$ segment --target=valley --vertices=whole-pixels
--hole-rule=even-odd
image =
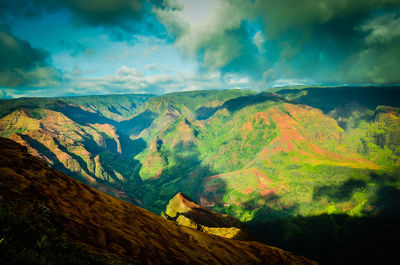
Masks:
[[[369,230],[385,232],[384,227],[391,226],[399,218],[400,192],[399,166],[400,162],[400,88],[389,87],[298,87],[279,89],[260,93],[244,90],[200,91],[173,93],[160,96],[150,95],[120,95],[59,98],[27,98],[0,101],[0,136],[9,138],[27,147],[29,153],[44,160],[52,167],[99,190],[159,214],[166,209],[168,203],[179,191],[186,194],[201,206],[235,217],[246,224],[261,241],[319,260],[331,260],[336,251],[349,251],[361,238],[343,239],[344,231],[355,230],[360,237]],[[392,235],[372,235],[370,240],[387,240],[389,249],[391,240],[400,231],[397,224],[392,230]],[[329,244],[320,247],[320,236],[328,238]],[[371,246],[361,247],[360,251],[367,257]],[[355,258],[360,254],[355,252],[348,254]],[[314,221],[321,226],[313,226]]]

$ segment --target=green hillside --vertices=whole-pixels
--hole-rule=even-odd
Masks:
[[[183,192],[203,206],[211,208],[218,212],[231,215],[246,223],[266,242],[296,251],[301,248],[301,241],[296,241],[295,236],[307,237],[318,231],[308,228],[320,216],[323,224],[318,229],[337,232],[330,234],[333,243],[344,239],[338,233],[361,226],[363,218],[399,218],[400,114],[399,87],[354,87],[312,88],[284,89],[261,93],[239,90],[183,92],[154,97],[145,95],[109,96],[50,99],[24,99],[1,101],[0,135],[14,140],[26,146],[31,153],[44,159],[52,166],[101,190],[137,204],[159,214],[176,193]],[[312,257],[320,258],[320,251],[311,251],[313,240],[303,252]],[[376,225],[372,220],[370,226],[358,231],[368,231]],[[278,229],[272,234],[271,227]],[[342,221],[351,226],[342,226]],[[299,244],[290,245],[292,241]]]
[[[154,95],[140,94],[116,95],[94,96],[51,98],[30,98],[8,99],[0,99],[0,118],[19,108],[48,108],[52,109],[57,108],[57,104],[69,104],[75,107],[79,107],[82,111],[101,114],[103,116],[118,121],[132,117],[137,112],[135,111],[146,102],[150,98]]]

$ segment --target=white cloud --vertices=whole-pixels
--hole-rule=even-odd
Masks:
[[[307,85],[313,85],[314,83],[315,82],[305,79],[280,79],[275,81],[270,84],[271,87],[283,87],[290,86]]]
[[[253,40],[252,38],[254,44],[258,49],[260,53],[264,52],[264,47],[265,39],[262,32],[260,31],[259,31],[253,36]]]
[[[155,71],[159,70],[159,66],[158,63],[150,63],[152,64],[148,64],[144,66],[144,69],[147,70]]]
[[[125,66],[121,66],[116,72],[118,75],[123,76],[128,76],[133,77],[131,76],[139,77],[143,76],[143,73],[138,70],[133,68],[129,68]]]
[[[169,33],[176,37],[175,43],[186,55],[196,58],[199,52],[204,54],[201,57],[202,62],[210,72],[212,72],[228,64],[233,60],[241,55],[243,43],[232,34],[228,33],[240,28],[241,22],[249,17],[246,11],[238,9],[233,5],[226,1],[207,1],[207,4],[201,9],[196,6],[202,5],[204,1],[189,1],[181,0],[180,2],[184,4],[183,10],[168,10],[156,9],[155,12],[158,18],[166,27]],[[201,19],[190,14],[196,11],[205,12]],[[243,4],[243,7],[248,7],[248,4]]]
[[[72,72],[71,73],[72,76],[77,76],[82,75],[82,69],[77,65],[76,64],[73,68]]]
[[[216,2],[217,1],[207,0],[181,0],[182,4],[183,4],[182,15],[189,23],[192,28],[194,27],[201,26],[207,19],[208,14],[210,13],[213,8],[215,8]]]
[[[228,83],[231,85],[249,85],[250,81],[248,78],[243,77],[239,78],[235,77],[235,78],[230,79]]]
[[[83,78],[85,77],[71,79],[65,86],[71,89],[69,92],[73,94],[106,94],[147,93],[160,94],[181,91],[213,89],[250,88],[250,80],[235,74],[229,74],[222,76],[220,72],[202,73],[193,72],[183,73],[179,73],[175,75],[169,74],[164,74],[146,75],[136,69],[123,66],[116,70],[115,75],[106,75],[94,78]]]
[[[369,32],[365,39],[366,44],[370,45],[387,43],[395,38],[400,37],[400,17],[398,17],[393,13],[388,13],[388,14],[378,17],[369,20],[357,29],[363,32]]]

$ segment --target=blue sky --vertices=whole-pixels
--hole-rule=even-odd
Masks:
[[[91,0],[83,1],[61,0],[20,0],[10,1],[0,0],[0,97],[85,95],[123,93],[151,93],[160,94],[186,90],[235,88],[261,90],[276,86],[307,84],[313,85],[336,84],[398,84],[400,77],[398,71],[400,64],[400,0],[322,0],[318,1],[270,0],[202,0]]]

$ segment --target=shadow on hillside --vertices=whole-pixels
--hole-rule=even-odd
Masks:
[[[208,167],[201,164],[200,154],[196,146],[190,143],[179,143],[175,145],[171,152],[168,148],[164,148],[162,140],[157,141],[157,148],[158,152],[166,164],[166,166],[159,176],[145,181],[145,186],[148,191],[144,196],[146,205],[147,208],[157,213],[164,211],[170,199],[171,199],[179,192],[183,192],[191,198],[196,200],[201,192],[203,187],[202,183],[205,177],[217,174]]]
[[[111,119],[105,117],[99,113],[95,112],[86,111],[76,106],[70,105],[60,100],[57,100],[53,105],[49,106],[49,109],[60,112],[73,121],[85,127],[88,123],[93,124],[97,123],[102,124],[110,124],[114,126],[118,124],[117,122]]]
[[[304,256],[315,259],[325,264],[391,264],[393,260],[397,260],[399,245],[398,240],[400,233],[399,219],[394,219],[374,217],[356,218],[350,217],[346,215],[326,215],[306,217],[296,217],[267,222],[252,222],[247,224],[250,230],[264,243],[285,249]]]
[[[69,150],[56,139],[52,138],[59,149],[77,161],[81,169],[88,175],[94,178],[98,184],[89,183],[85,178],[78,174],[70,172],[71,173],[64,172],[65,170],[59,170],[83,182],[95,187],[100,184],[118,189],[120,191],[128,191],[130,186],[132,185],[136,188],[141,185],[141,180],[138,176],[138,172],[141,166],[140,162],[132,158],[129,158],[118,153],[117,152],[113,153],[106,149],[102,150],[91,141],[85,141],[84,146],[90,153],[91,159],[93,160],[95,156],[100,155],[100,160],[102,164],[101,174],[100,176],[94,168],[89,168],[90,164],[81,157]],[[120,179],[115,171],[121,174],[126,178]],[[130,191],[131,195],[136,198],[137,194]],[[61,164],[58,160],[54,160],[59,164]],[[103,163],[106,159],[108,163]],[[91,148],[87,147],[92,144]]]
[[[322,110],[326,113],[338,107],[350,104],[350,105],[354,104],[366,107],[367,108],[375,110],[378,105],[400,107],[400,90],[398,86],[372,86],[370,87],[315,87],[305,88],[301,90],[291,89],[286,89],[278,91],[277,93],[283,96],[293,93],[307,92],[294,100],[297,103],[305,104]]]
[[[400,218],[400,191],[397,187],[399,180],[400,173],[397,171],[390,173],[381,173],[371,172],[367,179],[351,179],[339,185],[321,186],[314,188],[313,200],[318,200],[324,197],[333,203],[338,203],[350,200],[356,192],[367,194],[368,200],[366,203],[369,205],[369,209],[368,214],[383,216]]]
[[[140,134],[143,130],[149,127],[157,116],[157,114],[152,112],[152,111],[147,110],[129,120],[124,121],[120,122],[117,126],[118,131],[125,135],[132,136],[130,135],[136,136]]]
[[[51,167],[60,171],[65,174],[74,178],[82,182],[88,183],[87,182],[82,176],[81,176],[75,173],[68,169],[60,162],[55,154],[43,144],[27,135],[19,134],[18,134],[23,140],[27,141],[32,148],[36,149],[40,154],[46,157],[52,161],[54,165],[51,165]]]
[[[308,216],[289,216],[279,211],[271,212],[265,211],[264,215],[258,216],[246,224],[253,235],[257,235],[258,239],[265,243],[320,261],[324,264],[390,264],[399,258],[397,252],[400,248],[399,238],[400,234],[400,190],[396,187],[399,175],[395,173],[391,174],[380,174],[372,173],[367,181],[349,180],[341,185],[331,186],[323,186],[314,190],[314,200],[325,196],[334,202],[342,202],[350,199],[354,192],[359,191],[368,192],[368,185],[373,188],[375,193],[370,193],[366,205],[369,212],[364,212],[362,217],[353,217],[343,214]]]
[[[79,156],[71,152],[64,146],[55,138],[53,138],[53,140],[58,148],[63,152],[67,154],[78,162],[80,167],[89,175],[92,175],[89,170],[87,166],[87,163]]]
[[[119,139],[121,147],[121,154],[124,156],[132,158],[143,151],[147,148],[147,144],[142,138],[131,140],[128,135],[120,134]]]
[[[366,180],[350,179],[340,185],[320,186],[315,188],[313,195],[313,200],[318,200],[323,197],[327,197],[331,200],[337,202],[341,202],[350,200],[355,192],[362,190],[366,188],[367,184]]]
[[[226,108],[229,112],[233,112],[238,111],[248,106],[254,105],[268,101],[286,101],[285,99],[275,94],[263,92],[255,95],[244,96],[235,98],[224,102],[221,106],[213,107],[201,107],[196,110],[196,115],[197,119],[201,120],[205,120],[215,114],[218,110]]]
[[[119,115],[123,116],[122,115],[122,113],[117,110],[114,105],[109,105],[111,106],[107,106],[107,110],[112,113]]]
[[[121,144],[122,154],[129,156],[134,156],[142,151],[146,148],[146,143],[141,139],[131,140],[128,136],[140,132],[151,124],[155,117],[154,113],[147,111],[139,115],[128,121],[118,122],[108,118],[99,113],[86,111],[76,106],[71,105],[59,100],[49,107],[49,108],[62,113],[71,120],[81,125],[86,126],[88,123],[93,124],[97,123],[100,124],[110,124],[116,128],[116,132],[119,137],[119,140]],[[91,153],[98,153],[101,151],[94,141],[85,141],[85,145]],[[113,139],[107,139],[106,141],[107,149],[113,153],[117,153],[117,145]]]
[[[262,196],[258,194],[251,199],[242,203],[241,202],[241,206],[246,209],[254,209],[260,206],[258,203],[261,200],[265,201],[265,207],[254,216],[254,219],[263,219],[265,215],[265,217],[273,219],[283,218],[293,216],[300,206],[298,204],[294,204],[286,206],[282,205],[280,201],[281,196],[275,194],[268,196]]]

